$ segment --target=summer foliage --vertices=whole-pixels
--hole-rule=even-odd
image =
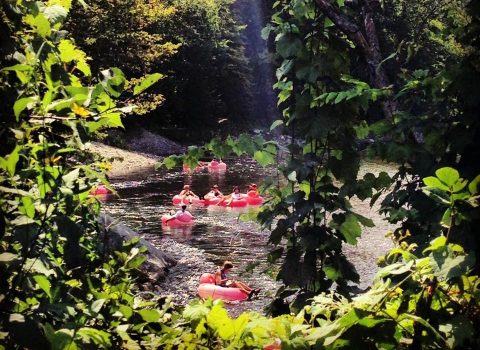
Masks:
[[[162,77],[154,72],[129,84],[119,68],[98,67],[98,75],[92,73],[90,58],[61,27],[71,8],[71,0],[30,1],[2,1],[1,91],[2,102],[0,135],[8,141],[0,146],[0,320],[0,348],[46,349],[155,348],[374,349],[477,349],[480,345],[480,281],[478,274],[479,171],[478,166],[478,90],[471,87],[479,80],[478,66],[479,1],[442,3],[423,14],[421,4],[393,1],[340,1],[275,1],[272,22],[263,32],[273,37],[279,62],[276,87],[283,116],[272,128],[282,127],[292,140],[287,147],[246,134],[223,141],[215,139],[203,147],[190,147],[186,156],[166,158],[164,164],[170,166],[180,159],[193,166],[207,151],[220,156],[249,154],[263,166],[279,163],[283,184],[263,185],[270,199],[258,215],[259,222],[271,230],[270,241],[275,247],[268,259],[281,262],[278,278],[284,282],[270,311],[288,313],[272,318],[248,312],[232,320],[219,302],[195,302],[179,311],[168,298],[142,299],[134,284],[144,257],[134,241],[126,244],[121,252],[106,252],[98,223],[99,203],[89,192],[104,179],[108,165],[87,152],[89,138],[111,127],[122,127],[121,117],[135,109],[130,103]],[[381,267],[369,292],[352,297],[350,287],[359,277],[342,253],[342,244],[355,244],[363,228],[373,223],[353,211],[348,199],[354,196],[374,202],[385,192],[382,209],[390,221],[401,224],[391,236],[397,246],[380,260]],[[357,180],[361,141],[370,138],[367,154],[401,164],[396,176],[368,174]],[[140,25],[149,27],[151,18],[174,16],[174,10],[168,3],[152,2],[153,14]],[[141,2],[133,2],[135,11],[145,11]],[[385,16],[373,21],[374,10]],[[285,302],[293,299],[289,310]]]
[[[131,79],[155,72],[163,73],[163,78],[150,93],[136,102],[141,107],[140,112],[149,118],[135,119],[135,123],[156,130],[166,127],[186,128],[176,135],[182,142],[185,137],[196,136],[209,137],[217,128],[219,119],[227,119],[224,128],[229,124],[232,129],[245,124],[247,120],[253,121],[253,113],[250,109],[251,102],[250,89],[251,76],[240,35],[242,28],[232,10],[232,0],[196,0],[114,1],[94,0],[89,2],[89,7],[75,6],[67,26],[78,44],[93,58],[93,72],[110,67],[119,67]]]

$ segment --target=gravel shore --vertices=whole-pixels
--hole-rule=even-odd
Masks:
[[[161,158],[156,156],[138,153],[139,152],[132,152],[114,147],[95,142],[92,142],[89,147],[89,150],[100,155],[107,159],[115,158],[111,163],[112,167],[108,174],[112,180],[126,177],[134,177],[134,176],[145,172],[149,173],[153,171],[155,165]]]

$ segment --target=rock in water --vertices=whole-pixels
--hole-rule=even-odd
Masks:
[[[102,213],[100,216],[99,221],[103,228],[101,238],[104,242],[107,251],[112,252],[116,250],[121,250],[123,243],[135,238],[139,238],[138,246],[143,246],[147,248],[146,256],[146,260],[140,268],[149,283],[154,285],[160,282],[165,278],[169,268],[176,264],[176,260],[168,254],[161,251],[144,239],[136,232],[130,228],[114,219],[110,215]]]

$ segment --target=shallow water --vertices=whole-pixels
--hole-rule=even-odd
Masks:
[[[218,184],[224,194],[231,193],[233,186],[239,185],[243,193],[251,182],[259,184],[269,173],[248,159],[237,159],[227,162],[228,166],[226,173],[213,173],[206,171],[185,174],[182,170],[137,173],[131,177],[114,180],[113,185],[118,192],[119,197],[109,196],[104,206],[105,210],[115,217],[120,219],[139,232],[148,240],[162,249],[173,253],[179,261],[178,265],[173,269],[161,287],[162,293],[171,294],[182,304],[195,297],[198,279],[203,272],[212,272],[225,260],[231,260],[235,266],[231,277],[243,280],[256,287],[262,287],[262,292],[254,301],[227,305],[233,315],[248,310],[260,311],[268,304],[279,285],[265,272],[273,268],[266,262],[266,256],[271,247],[267,246],[269,233],[261,231],[256,223],[239,220],[239,216],[250,208],[227,208],[219,206],[190,206],[189,210],[196,217],[195,224],[189,227],[167,227],[161,225],[161,215],[178,210],[178,206],[172,205],[172,197],[180,192],[184,184],[189,184],[194,192],[201,196],[207,193],[213,184]],[[370,208],[367,203],[352,198],[352,203],[356,211],[374,220],[376,227],[365,230],[356,247],[344,245],[345,253],[355,266],[360,275],[360,288],[365,288],[370,284],[377,269],[375,260],[392,246],[384,236],[390,228],[376,212],[376,208]],[[381,171],[394,172],[395,166],[374,162],[364,162],[361,172],[369,171],[377,174]]]
[[[255,301],[241,304],[234,304],[230,307],[235,309],[235,313],[249,309],[260,311],[268,302],[278,286],[268,275],[261,272],[270,268],[266,260],[269,249],[267,245],[268,233],[262,232],[256,223],[239,220],[239,215],[255,209],[255,207],[237,208],[228,208],[220,206],[189,206],[188,210],[195,216],[195,224],[187,227],[169,227],[161,224],[161,215],[178,210],[178,206],[172,205],[172,197],[180,192],[184,184],[189,184],[192,191],[201,196],[207,193],[214,184],[218,184],[221,191],[225,194],[231,193],[233,187],[238,185],[244,193],[250,183],[260,183],[263,178],[269,174],[263,169],[258,167],[252,160],[239,159],[228,162],[227,171],[223,173],[206,171],[187,173],[180,170],[136,174],[134,178],[116,179],[113,185],[120,197],[109,196],[104,206],[105,210],[116,218],[119,218],[154,244],[160,247],[171,240],[201,250],[206,262],[204,272],[215,273],[215,266],[219,266],[225,260],[231,260],[235,266],[231,277],[243,280],[256,287],[262,287],[262,291]],[[178,286],[166,287],[165,292],[178,294]],[[190,271],[180,270],[180,274],[188,275]],[[179,278],[178,283],[189,283]],[[186,296],[194,297],[190,291]],[[193,286],[186,286],[191,291]]]

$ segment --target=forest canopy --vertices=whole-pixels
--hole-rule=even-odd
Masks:
[[[211,0],[130,1],[12,0],[1,2],[0,111],[0,250],[0,349],[196,348],[331,349],[476,349],[480,346],[479,209],[480,177],[479,148],[480,1],[332,0],[281,0],[269,3],[270,22],[261,32],[271,50],[259,55],[261,46],[248,46],[245,13],[254,13],[246,1]],[[220,301],[195,301],[180,309],[167,296],[140,294],[140,267],[145,261],[145,249],[134,239],[113,252],[105,250],[105,232],[98,220],[101,204],[91,191],[101,184],[112,189],[106,176],[110,164],[88,150],[88,143],[113,128],[135,128],[133,113],[150,115],[140,122],[152,128],[204,128],[215,135],[221,118],[249,124],[254,99],[268,83],[256,81],[257,70],[272,58],[275,65],[275,89],[279,111],[269,130],[282,134],[282,143],[249,133],[211,140],[203,146],[190,146],[185,155],[166,157],[162,163],[170,168],[177,162],[194,166],[205,156],[250,156],[262,166],[275,167],[279,181],[265,180],[261,189],[268,200],[253,216],[268,233],[271,250],[266,259],[274,265],[275,278],[281,283],[265,316],[250,311],[232,319]],[[381,201],[380,212],[396,229],[389,234],[396,246],[379,259],[379,270],[370,288],[358,294],[359,275],[344,253],[344,245],[354,245],[373,220],[357,212],[350,200]],[[358,175],[362,158],[372,158],[395,163],[398,172]],[[250,65],[255,56],[263,61]]]

